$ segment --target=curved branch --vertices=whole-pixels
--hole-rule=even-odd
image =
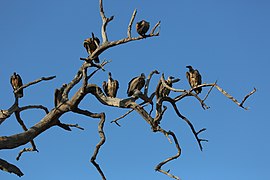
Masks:
[[[18,161],[23,153],[26,152],[31,152],[35,151],[38,152],[38,151],[34,142],[34,140],[30,140],[30,141],[32,148],[25,148],[19,152],[19,153],[16,159]],[[16,118],[18,122],[21,126],[24,131],[27,131],[28,130],[23,121],[21,118],[20,114],[17,110],[15,113]]]
[[[113,20],[114,16],[112,16],[109,18],[106,17],[104,12],[103,5],[103,0],[101,0],[99,1],[100,9],[100,13],[102,20],[103,24],[102,25],[102,31],[101,29],[102,34],[103,44],[108,42],[108,39],[106,31],[107,24],[112,20]]]
[[[151,31],[150,34],[150,35],[154,35],[153,34],[159,35],[160,29],[155,33],[157,27],[161,27],[160,26],[161,21],[158,21]]]
[[[144,96],[145,94],[147,97],[149,85],[151,79],[153,75],[154,74],[158,74],[160,73],[156,70],[153,71],[149,74],[145,84],[144,92]]]
[[[102,145],[105,143],[106,139],[105,134],[103,128],[104,128],[105,118],[105,113],[91,113],[91,112],[86,110],[82,110],[78,108],[76,108],[72,110],[73,112],[84,115],[90,117],[95,118],[99,118],[100,120],[98,127],[99,137],[100,135],[100,140],[98,144],[97,144],[94,152],[91,158],[91,162],[96,168],[102,177],[103,180],[106,180],[106,178],[98,163],[96,161],[97,156]]]
[[[48,108],[42,105],[29,105],[27,106],[21,107],[17,110],[20,112],[31,109],[40,109],[44,110],[47,115],[49,112]]]
[[[177,115],[187,123],[191,129],[197,141],[201,151],[203,150],[203,149],[201,142],[203,141],[207,141],[205,142],[209,141],[205,139],[200,139],[198,136],[200,133],[206,130],[206,128],[204,128],[200,130],[197,133],[192,123],[184,116],[180,113],[176,105],[174,100],[172,98],[168,97],[163,97],[162,101],[165,101],[170,102],[174,109]]]
[[[15,91],[14,92],[15,94],[22,89],[26,88],[30,86],[38,83],[42,81],[48,81],[53,79],[57,77],[55,76],[51,76],[49,77],[43,77],[34,81],[31,82],[22,86]]]
[[[0,110],[0,125],[8,118],[16,111],[19,109],[18,105],[18,101],[16,100],[18,100],[16,97],[14,104],[7,110]]]
[[[179,180],[179,177],[178,177],[174,175],[169,173],[170,170],[166,171],[162,170],[162,166],[171,161],[178,158],[179,156],[180,158],[181,153],[181,149],[176,136],[175,135],[172,131],[168,131],[168,132],[159,127],[160,128],[156,131],[158,131],[162,133],[167,137],[168,137],[168,135],[172,136],[177,149],[177,154],[173,156],[168,158],[165,160],[161,162],[156,166],[155,170],[165,174],[166,175],[172,178]]]
[[[137,9],[135,9],[130,20],[128,27],[128,31],[127,32],[128,38],[131,38],[131,28],[137,13]]]

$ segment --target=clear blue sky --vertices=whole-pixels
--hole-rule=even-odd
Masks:
[[[211,108],[205,111],[195,99],[188,98],[178,103],[180,111],[192,121],[196,129],[207,127],[207,131],[199,136],[210,140],[203,144],[204,152],[200,151],[195,139],[189,128],[172,110],[168,110],[161,124],[165,129],[174,131],[178,138],[182,149],[182,156],[164,167],[185,180],[239,180],[270,179],[269,168],[270,157],[268,108],[270,83],[267,75],[270,63],[270,23],[270,1],[266,0],[193,0],[151,1],[103,0],[106,16],[114,15],[115,19],[108,25],[109,40],[115,40],[126,37],[127,26],[133,10],[137,8],[138,12],[135,21],[145,19],[153,25],[161,19],[161,36],[143,40],[112,48],[101,55],[100,59],[113,60],[106,67],[107,72],[99,72],[90,82],[100,85],[110,71],[120,83],[119,98],[126,98],[127,84],[131,78],[143,72],[147,74],[155,69],[182,79],[174,88],[190,88],[185,78],[186,65],[191,65],[200,70],[204,82],[211,83],[217,80],[219,85],[239,100],[256,87],[259,91],[245,103],[251,108],[247,111],[238,107],[215,89],[206,102]],[[25,96],[21,101],[21,105],[42,104],[52,110],[54,89],[71,80],[82,63],[78,58],[88,56],[81,43],[93,32],[100,37],[101,20],[98,7],[98,0],[57,1],[53,0],[40,1],[28,0],[23,1],[19,0],[7,1],[1,0],[0,11],[0,84],[1,88],[0,99],[0,109],[8,109],[14,100],[9,80],[10,75],[15,71],[21,75],[26,83],[43,76],[57,75],[55,80],[38,84],[25,90]],[[89,95],[82,103],[80,107],[95,112],[106,112],[107,120],[105,127],[107,141],[100,151],[97,161],[101,166],[108,180],[148,180],[152,179],[159,180],[171,179],[154,171],[154,167],[161,161],[176,153],[175,146],[170,144],[163,135],[152,133],[147,123],[135,112],[121,121],[121,128],[109,122],[127,111],[104,107]],[[0,157],[19,166],[24,173],[22,180],[75,179],[100,179],[99,174],[89,161],[99,137],[97,131],[98,120],[68,113],[60,119],[66,123],[77,123],[84,127],[84,132],[76,129],[69,133],[57,127],[53,127],[35,139],[39,153],[25,153],[18,163],[15,159],[22,147],[12,150],[0,150]],[[10,135],[22,131],[13,115],[0,126],[0,135]],[[44,116],[43,111],[34,110],[23,113],[22,117],[29,128]],[[17,180],[16,176],[0,171],[0,180]],[[159,76],[154,76],[150,89],[155,89]],[[133,28],[133,36],[137,36]],[[30,147],[29,143],[23,147]],[[205,89],[201,96],[205,94]]]

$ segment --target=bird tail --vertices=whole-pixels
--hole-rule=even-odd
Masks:
[[[100,63],[99,58],[100,57],[98,57],[94,59],[95,64],[96,63]]]
[[[16,95],[18,98],[22,98],[23,96],[23,91],[21,89],[20,91],[16,93]]]

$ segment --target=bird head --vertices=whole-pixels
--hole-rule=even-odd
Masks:
[[[141,73],[141,77],[145,79],[146,77],[144,73]]]
[[[190,65],[186,66],[186,68],[190,69],[188,70],[193,70],[192,66]]]
[[[109,77],[111,77],[112,76],[111,72],[108,73]]]

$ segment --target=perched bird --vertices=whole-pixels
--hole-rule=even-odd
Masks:
[[[12,76],[10,78],[10,82],[12,86],[14,91],[15,91],[23,85],[22,79],[21,78],[19,74],[15,74],[17,73],[15,71]],[[23,89],[20,90],[14,95],[19,98],[23,97]]]
[[[90,55],[96,50],[100,43],[100,40],[98,38],[94,36],[94,33],[92,33],[92,38],[89,38],[85,39],[83,44],[86,49],[87,53]],[[98,57],[93,60],[97,63],[99,63],[99,59]]]
[[[138,34],[144,37],[145,37],[146,34],[149,29],[150,25],[150,23],[144,20],[141,21],[136,24],[136,29]]]
[[[157,99],[163,97],[165,97],[169,95],[170,91],[168,88],[164,87],[161,81],[162,80],[160,80],[156,88],[155,94],[156,94]],[[173,76],[169,76],[167,80],[165,81],[168,86],[171,87],[172,87],[174,77]]]
[[[63,84],[61,88],[59,89],[55,89],[54,98],[54,104],[56,108],[62,101],[63,99],[62,93],[63,94],[64,91],[67,86],[67,84]]]
[[[128,84],[128,88],[127,93],[129,97],[132,96],[135,90],[139,90],[139,91],[144,87],[145,83],[145,74],[143,73],[141,73],[141,75],[132,79]]]
[[[113,79],[111,73],[111,72],[108,73],[109,77],[108,75],[108,79],[107,83],[106,81],[103,81],[103,85],[102,83],[103,89],[104,91],[107,96],[110,97],[114,98],[116,97],[119,86],[119,82],[118,81]]]
[[[186,72],[186,76],[191,87],[193,88],[199,85],[201,85],[202,79],[200,74],[198,70],[194,70],[191,65],[185,67],[189,69],[189,70],[190,71]],[[201,93],[202,89],[202,87],[199,87],[193,90],[198,94]]]

